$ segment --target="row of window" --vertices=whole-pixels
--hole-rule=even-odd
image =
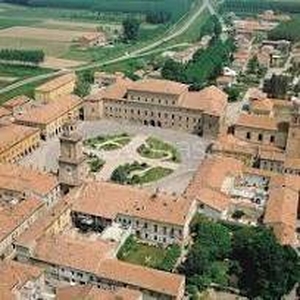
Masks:
[[[188,116],[184,117],[180,115],[171,114],[165,113],[157,112],[157,117],[161,118],[162,116],[167,119],[170,116],[172,120],[178,119],[178,121],[182,121],[184,118],[187,122],[189,121],[198,122],[202,122],[202,119],[192,118]],[[133,114],[137,114],[138,116],[142,116],[141,115],[154,117],[155,113],[153,111],[149,111],[145,110],[145,111],[130,109],[126,109],[126,108],[123,110],[126,115],[129,111],[133,116]],[[122,111],[122,109],[121,108],[113,107],[105,107],[106,111],[112,112],[114,112],[112,111],[121,113]]]
[[[263,134],[259,133],[257,137],[257,140],[261,142],[265,139],[264,138]],[[251,140],[252,136],[251,132],[247,132],[246,135],[246,139]],[[271,135],[269,141],[271,142],[269,143],[274,143],[275,141],[275,136]]]
[[[154,98],[150,98],[130,95],[130,100],[134,100],[148,102],[162,104],[168,105],[170,104],[175,105],[176,103],[176,101],[174,100],[163,99],[157,98],[159,99]]]

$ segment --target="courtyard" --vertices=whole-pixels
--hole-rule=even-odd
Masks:
[[[205,157],[205,151],[210,142],[198,136],[176,131],[145,126],[141,127],[125,122],[119,123],[115,121],[105,120],[91,122],[82,122],[78,124],[78,131],[82,134],[85,141],[94,139],[99,141],[98,145],[114,145],[114,143],[102,144],[107,142],[107,137],[110,137],[109,141],[113,140],[118,136],[122,135],[121,140],[124,141],[117,146],[108,146],[103,149],[94,149],[85,145],[84,150],[89,157],[89,163],[92,169],[92,173],[96,180],[111,180],[112,174],[118,167],[137,162],[143,166],[143,170],[134,171],[131,175],[139,175],[146,178],[143,179],[143,187],[154,191],[158,189],[166,192],[179,194],[183,192],[192,178],[199,165]],[[21,163],[43,171],[44,170],[57,173],[58,167],[58,158],[60,153],[59,140],[57,137],[42,143],[40,148],[30,155],[24,158]],[[142,147],[147,147],[146,152],[141,153]]]

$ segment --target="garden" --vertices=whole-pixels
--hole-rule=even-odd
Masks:
[[[171,245],[166,248],[159,246],[150,245],[143,243],[135,238],[134,236],[130,236],[126,241],[120,250],[118,254],[118,259],[131,263],[166,271],[172,271],[174,268],[181,253],[181,248],[177,245]]]
[[[91,154],[89,155],[88,156],[88,163],[90,170],[91,173],[96,173],[100,171],[104,165],[105,163],[106,162],[98,157],[98,156]]]
[[[174,171],[171,169],[159,166],[155,167],[151,166],[146,163],[141,163],[136,161],[132,163],[127,163],[123,165],[118,166],[113,172],[111,176],[111,180],[117,183],[125,185],[131,185],[144,184],[160,180],[166,176],[170,175]]]
[[[180,161],[180,154],[175,147],[165,142],[153,137],[149,137],[144,144],[141,145],[137,150],[138,153],[143,157],[149,158],[152,159],[161,159],[165,161],[169,161],[179,163]]]
[[[120,133],[122,134],[110,135],[102,135],[92,138],[85,140],[84,145],[91,149],[98,150],[110,151],[120,149],[124,147],[126,145],[131,141],[131,137],[126,133]]]

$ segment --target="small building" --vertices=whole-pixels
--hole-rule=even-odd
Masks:
[[[98,47],[105,46],[108,42],[107,38],[105,33],[101,32],[91,32],[85,34],[78,39],[78,42],[81,47]]]
[[[14,116],[21,113],[25,111],[26,108],[31,101],[32,100],[28,97],[24,95],[22,95],[13,98],[5,102],[2,106],[11,112]]]

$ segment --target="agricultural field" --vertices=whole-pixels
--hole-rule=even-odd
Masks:
[[[240,14],[256,14],[266,10],[270,10],[283,12],[288,13],[300,13],[300,0],[262,0],[264,1],[258,0],[225,0],[222,5],[221,10],[227,12],[231,11]]]
[[[29,0],[27,5],[34,7],[36,6],[39,7],[43,6],[48,7],[73,8],[89,10],[99,12],[111,12],[134,13],[146,13],[150,11],[162,11],[171,14],[173,18],[177,18],[185,13],[189,8],[193,0],[159,0],[161,1],[153,0],[130,0],[132,1],[124,0],[87,0],[83,1],[77,0],[63,0],[59,1],[55,0]]]

